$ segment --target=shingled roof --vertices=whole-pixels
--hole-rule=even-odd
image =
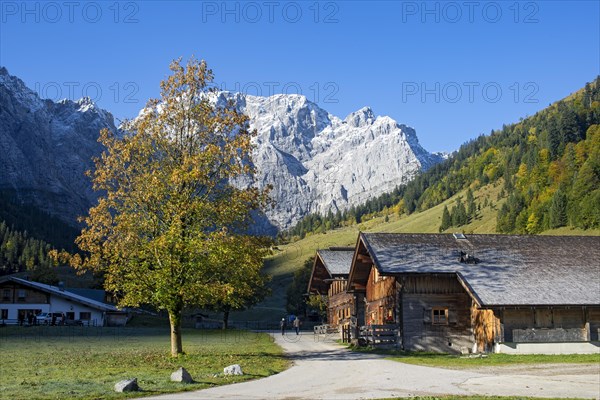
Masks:
[[[360,237],[381,274],[432,273],[456,273],[482,306],[513,305],[600,305],[600,237],[558,236],[476,235],[465,235],[465,239],[459,239],[450,234],[405,234],[361,233]]]
[[[348,247],[331,247],[331,248],[317,251],[308,287],[308,293],[326,293],[329,288],[330,284],[333,279],[346,279],[349,273],[352,264],[354,253],[354,248]]]
[[[348,275],[351,267],[354,253],[354,248],[347,247],[349,248],[331,248],[327,250],[318,250],[317,255],[321,258],[326,269],[327,269],[331,276],[338,275]]]

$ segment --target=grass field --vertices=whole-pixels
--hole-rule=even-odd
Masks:
[[[113,399],[199,389],[264,377],[284,371],[289,365],[281,350],[268,335],[237,330],[217,331],[184,330],[183,338],[185,355],[175,359],[169,356],[169,331],[164,329],[148,328],[40,327],[0,327],[0,399]],[[143,391],[132,395],[114,392],[113,385],[121,379],[136,377]],[[181,366],[188,370],[196,382],[191,384],[170,382],[170,374]],[[240,364],[245,375],[237,377],[227,377],[222,374],[224,367],[235,363]]]

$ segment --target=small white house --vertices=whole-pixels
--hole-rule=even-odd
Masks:
[[[63,312],[68,320],[80,320],[87,325],[103,326],[106,322],[106,313],[113,313],[118,312],[117,307],[70,292],[63,288],[9,276],[0,279],[0,321],[16,323],[22,317],[26,322],[28,314],[36,315],[43,312],[48,313]]]

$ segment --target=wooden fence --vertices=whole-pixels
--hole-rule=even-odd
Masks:
[[[396,347],[398,344],[398,325],[387,324],[385,325],[376,325],[360,326],[359,343],[362,342],[369,346],[378,347]]]
[[[338,332],[338,329],[327,324],[322,324],[324,325],[317,325],[313,327],[314,334],[329,334]]]

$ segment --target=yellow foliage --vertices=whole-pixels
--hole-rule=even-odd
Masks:
[[[137,119],[125,122],[126,135],[117,137],[107,130],[102,130],[99,141],[106,149],[96,161],[92,176],[94,189],[102,191],[98,203],[83,220],[85,226],[76,242],[86,255],[82,260],[77,254],[71,258],[71,264],[79,268],[102,272],[105,277],[105,289],[119,294],[120,306],[134,306],[149,304],[168,311],[172,327],[172,354],[181,353],[181,314],[184,307],[196,305],[234,309],[244,307],[264,286],[264,278],[260,273],[267,247],[265,240],[237,233],[243,230],[251,211],[263,208],[268,202],[268,189],[237,188],[228,183],[242,175],[253,174],[251,158],[252,147],[251,139],[257,133],[249,130],[248,117],[239,112],[233,104],[214,106],[207,96],[213,75],[205,62],[192,59],[184,66],[179,59],[170,64],[172,75],[161,83],[161,98],[149,100],[144,111]]]
[[[540,163],[545,164],[543,165],[548,164],[550,158],[550,154],[548,149],[546,148],[544,148],[539,151],[539,159]]]
[[[539,230],[539,221],[535,214],[536,213],[531,213],[528,218],[526,228],[527,233],[533,234],[538,232]]]

